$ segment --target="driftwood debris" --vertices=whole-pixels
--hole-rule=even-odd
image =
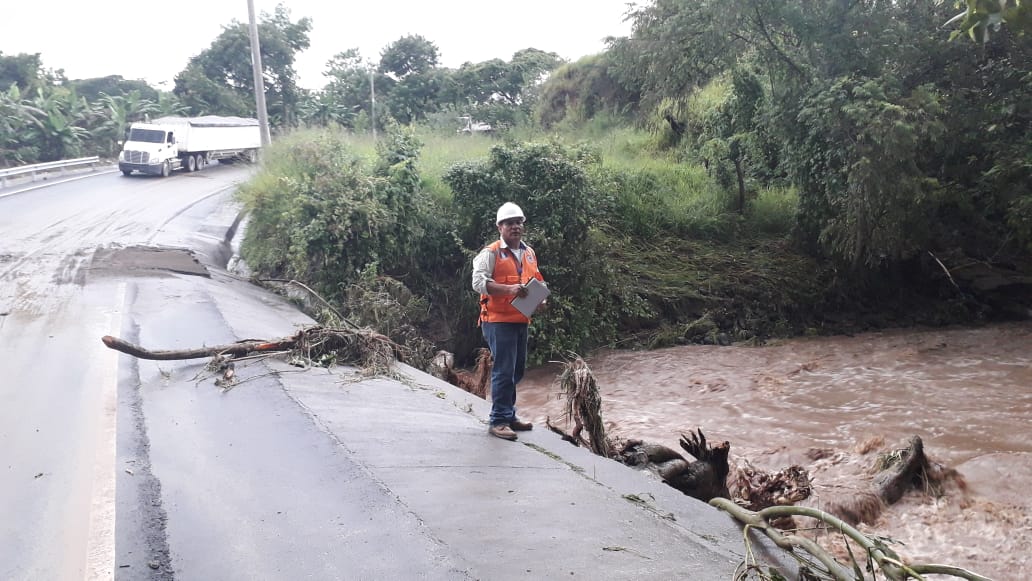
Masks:
[[[331,363],[350,364],[362,367],[366,374],[387,374],[393,362],[405,358],[406,350],[386,336],[368,329],[310,326],[300,330],[292,336],[271,340],[246,340],[233,343],[200,348],[176,350],[151,350],[113,336],[105,336],[101,339],[107,347],[140,359],[155,360],[182,360],[212,357],[220,367],[225,367],[228,361],[245,357],[288,355],[296,362],[303,362],[302,366],[321,365]]]
[[[884,457],[883,464],[886,469],[879,473],[873,482],[879,497],[887,504],[892,504],[898,501],[908,490],[915,488],[922,488],[938,478],[933,477],[933,465],[924,453],[923,442],[919,436],[912,436],[908,442],[908,446]],[[942,469],[936,466],[936,474]]]
[[[861,581],[867,578],[863,571],[872,572],[871,580],[881,577],[893,581],[906,581],[910,579],[923,579],[922,575],[947,575],[972,581],[992,581],[986,577],[959,567],[935,564],[906,563],[882,538],[866,536],[848,523],[827,512],[812,508],[793,506],[773,506],[756,512],[750,511],[727,499],[715,498],[708,503],[726,512],[750,529],[762,531],[778,546],[800,561],[800,578],[819,580],[830,579],[837,581]],[[833,555],[811,539],[797,534],[787,534],[770,525],[771,521],[789,519],[795,517],[805,517],[821,522],[824,527],[842,535],[858,545],[857,558],[865,558],[863,570],[855,558],[851,568],[837,561]]]
[[[925,454],[922,439],[915,435],[910,438],[905,446],[880,456],[874,468],[876,472],[868,488],[841,498],[825,498],[822,506],[824,510],[852,525],[863,523],[874,523],[886,507],[899,501],[908,491],[917,490],[939,494],[945,483],[951,480],[963,488],[965,483],[956,471],[931,461]]]
[[[478,352],[475,368],[472,372],[462,369],[454,369],[454,355],[446,351],[439,351],[431,362],[436,376],[466,391],[483,399],[487,399],[493,362],[489,348],[481,348]]]
[[[574,426],[569,433],[552,423],[550,418],[545,422],[549,429],[575,445],[586,447],[598,455],[610,458],[631,466],[648,469],[659,476],[664,482],[690,496],[706,501],[719,496],[728,497],[726,482],[729,469],[728,458],[730,444],[726,441],[715,446],[709,446],[701,429],[681,437],[680,447],[696,460],[690,461],[681,454],[662,445],[629,439],[621,445],[607,437],[601,413],[601,398],[595,378],[582,358],[575,356],[567,362],[559,380],[560,397],[566,400],[564,419]]]
[[[675,451],[662,445],[646,443],[639,440],[627,440],[619,454],[619,458],[625,465],[647,468],[657,474],[665,483],[687,495],[705,502],[717,497],[730,498],[726,483],[729,470],[728,456],[730,448],[729,442],[725,441],[712,447],[708,445],[701,428],[687,435],[682,435],[680,442],[681,448],[696,460],[690,461]]]
[[[601,415],[601,400],[596,381],[587,364],[582,358],[574,356],[565,366],[559,378],[560,397],[565,398],[566,402],[564,417],[574,425],[573,430],[564,438],[590,449],[599,456],[612,457],[613,444],[607,436]],[[556,432],[555,427],[548,422],[549,428]],[[587,438],[583,435],[586,430]]]

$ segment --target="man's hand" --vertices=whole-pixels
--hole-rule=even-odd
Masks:
[[[486,287],[489,295],[512,296],[526,296],[529,292],[524,285],[516,284],[509,284],[497,283],[493,281],[488,281]]]

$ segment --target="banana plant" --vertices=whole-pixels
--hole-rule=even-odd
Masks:
[[[138,90],[134,90],[125,95],[109,95],[102,92],[93,110],[98,112],[103,121],[94,131],[94,136],[98,143],[101,151],[108,155],[113,155],[118,151],[120,142],[124,139],[129,126],[132,122],[146,120],[149,115],[162,113],[159,105],[147,98],[143,98]]]
[[[157,113],[163,116],[185,116],[189,114],[190,108],[181,101],[174,93],[165,91],[158,92]]]
[[[48,89],[39,88],[34,98],[26,104],[36,111],[33,115],[29,141],[37,143],[40,148],[39,161],[53,161],[77,156],[81,153],[83,140],[89,136],[89,131],[78,124],[88,121],[88,106],[71,92],[56,86]]]
[[[38,149],[24,139],[34,121],[34,116],[43,114],[43,112],[23,102],[21,91],[17,86],[12,84],[6,92],[0,92],[0,167],[28,164],[38,160]]]

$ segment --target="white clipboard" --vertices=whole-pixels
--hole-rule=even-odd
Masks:
[[[514,298],[511,304],[526,317],[530,318],[540,305],[550,294],[550,290],[546,286],[536,278],[524,285],[528,292],[526,296]]]

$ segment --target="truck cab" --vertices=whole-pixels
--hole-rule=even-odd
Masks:
[[[180,167],[176,142],[175,128],[169,126],[144,123],[135,123],[130,126],[129,134],[119,158],[119,170],[127,176],[136,171],[147,174],[168,176],[172,170]]]

